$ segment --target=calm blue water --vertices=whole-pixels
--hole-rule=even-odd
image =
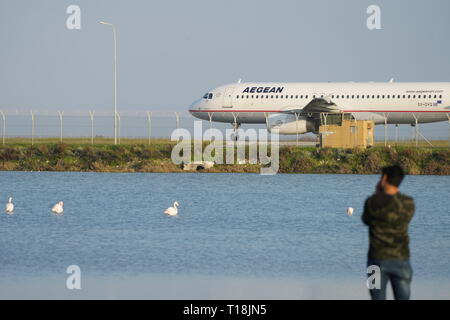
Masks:
[[[61,288],[65,285],[66,267],[73,264],[80,266],[82,275],[96,280],[113,275],[124,280],[142,276],[167,277],[202,277],[206,279],[257,279],[284,281],[311,279],[353,281],[357,282],[364,278],[366,253],[368,244],[366,227],[362,224],[360,215],[365,198],[374,188],[379,176],[363,175],[286,175],[264,176],[253,174],[145,174],[14,172],[0,172],[0,198],[5,204],[9,195],[14,197],[15,211],[14,216],[7,216],[1,207],[0,224],[0,297],[8,298],[7,285],[11,279],[62,279]],[[437,283],[450,283],[450,214],[449,209],[450,177],[428,176],[407,176],[402,190],[416,199],[417,212],[410,226],[412,259],[415,279]],[[175,201],[180,202],[179,217],[168,217],[162,212]],[[64,200],[64,216],[58,217],[51,214],[50,207],[59,200]],[[348,205],[355,208],[354,216],[348,217],[345,212]],[[114,288],[114,284],[108,283],[108,289]]]

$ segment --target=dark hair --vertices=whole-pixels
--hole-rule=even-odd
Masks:
[[[397,165],[393,165],[393,166],[384,167],[382,170],[382,175],[386,175],[387,177],[387,182],[392,185],[398,187],[401,183],[405,175],[404,171],[401,167]]]

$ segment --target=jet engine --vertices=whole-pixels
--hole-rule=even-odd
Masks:
[[[306,117],[300,116],[298,117],[298,121],[294,114],[286,114],[278,113],[269,116],[267,120],[268,130],[270,132],[277,130],[279,134],[283,134],[287,135],[294,134],[301,134],[309,132],[316,132],[314,122]]]

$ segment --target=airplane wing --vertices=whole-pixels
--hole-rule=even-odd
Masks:
[[[295,114],[295,113],[305,115],[305,114],[310,116],[314,114],[325,113],[338,113],[342,112],[340,108],[333,102],[331,100],[330,95],[322,98],[315,98],[310,101],[304,108],[300,109],[290,109],[282,111],[282,113],[286,113]]]

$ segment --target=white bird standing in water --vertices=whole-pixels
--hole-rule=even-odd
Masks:
[[[9,197],[8,203],[6,204],[6,208],[5,210],[7,214],[12,214],[14,210],[14,204],[12,202],[12,197]]]
[[[61,215],[63,214],[63,201],[61,201],[59,202],[53,206],[52,211],[52,212],[56,214]]]
[[[352,216],[353,214],[354,209],[352,207],[348,207],[347,210],[347,214],[348,216]]]
[[[172,216],[177,216],[178,212],[177,206],[178,208],[179,204],[178,202],[174,202],[173,207],[170,207],[163,212],[166,214]]]

